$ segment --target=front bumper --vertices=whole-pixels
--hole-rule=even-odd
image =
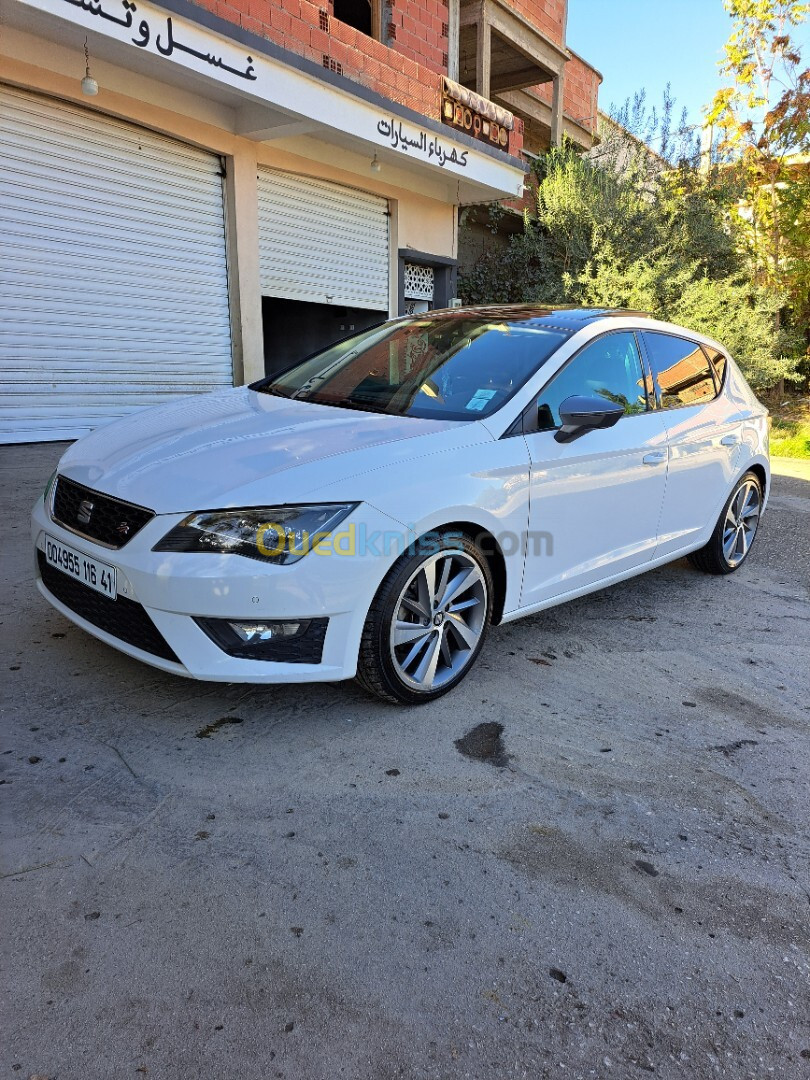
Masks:
[[[92,558],[116,567],[118,600],[129,603],[133,617],[141,618],[135,608],[141,609],[167,646],[164,650],[135,634],[127,642],[105,627],[111,624],[61,590],[58,597],[47,587],[40,569],[40,555],[35,558],[37,587],[50,604],[85,631],[125,653],[162,670],[202,680],[254,683],[281,683],[331,681],[352,678],[356,672],[359,646],[366,615],[377,589],[397,553],[381,554],[372,546],[342,545],[349,553],[309,554],[290,567],[266,564],[234,554],[154,552],[151,547],[186,515],[158,515],[123,547],[112,551],[55,523],[40,498],[32,512],[32,534],[36,551],[44,552],[46,534]],[[241,620],[328,620],[320,663],[286,662],[246,659],[230,656],[197,625],[195,618]],[[361,504],[336,531],[342,532],[350,522],[363,536],[400,531],[401,525],[367,504]],[[148,642],[149,652],[132,642]]]

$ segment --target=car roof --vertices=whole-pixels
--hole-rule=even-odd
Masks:
[[[511,304],[474,305],[463,307],[439,309],[405,317],[411,319],[429,319],[435,317],[479,318],[483,321],[494,321],[519,323],[523,326],[550,329],[572,335],[583,328],[605,320],[616,319],[644,320],[648,325],[649,331],[674,335],[709,346],[728,356],[730,352],[722,343],[702,332],[665,321],[646,311],[626,308],[588,307],[569,305],[524,304]]]
[[[629,309],[598,307],[584,307],[559,305],[521,304],[493,304],[441,309],[422,314],[418,318],[445,317],[449,315],[467,318],[477,318],[507,322],[519,322],[527,326],[566,328],[573,331],[600,320],[611,317],[652,319],[651,313]]]

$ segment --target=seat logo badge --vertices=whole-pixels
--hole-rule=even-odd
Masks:
[[[94,507],[94,503],[89,500],[82,500],[79,505],[76,517],[77,521],[82,524],[89,524]]]

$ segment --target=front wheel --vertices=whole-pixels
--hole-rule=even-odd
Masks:
[[[387,701],[409,704],[424,703],[435,699],[456,686],[470,670],[482,647],[491,616],[493,588],[487,559],[471,540],[457,535],[439,536],[430,546],[402,556],[385,578],[370,608],[362,638],[358,663],[358,681],[368,690]]]
[[[711,538],[705,547],[689,555],[690,560],[699,570],[718,575],[728,574],[739,568],[748,555],[757,532],[762,506],[762,485],[755,472],[747,472],[734,488],[721,513]]]

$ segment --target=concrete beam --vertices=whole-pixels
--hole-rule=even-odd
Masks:
[[[509,71],[501,73],[492,73],[490,80],[491,93],[496,94],[538,85],[543,82],[548,81],[546,74],[536,67],[529,67],[514,71]]]
[[[570,55],[567,50],[557,45],[515,12],[508,9],[499,2],[490,2],[487,6],[487,14],[491,27],[515,49],[553,73],[561,72]]]
[[[237,113],[234,133],[255,141],[272,141],[277,139],[294,137],[315,132],[322,126],[316,120],[297,120],[274,110],[251,105],[240,108]]]
[[[552,115],[552,106],[524,89],[513,91],[508,91],[497,95],[498,102],[515,114],[548,130],[551,143]],[[597,139],[582,124],[563,114],[563,133],[584,149],[590,149]]]

